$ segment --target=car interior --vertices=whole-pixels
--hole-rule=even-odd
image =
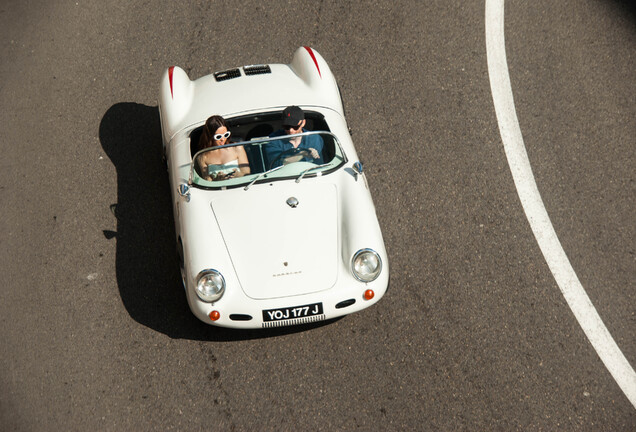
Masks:
[[[234,143],[253,140],[267,137],[276,130],[282,129],[282,111],[236,117],[226,119],[232,135],[230,141]],[[266,171],[271,161],[266,160],[261,143],[249,146],[244,146],[250,165],[251,173],[258,173]],[[330,131],[323,115],[314,111],[305,111],[305,130],[310,131]],[[332,160],[335,154],[335,144],[331,136],[324,135],[323,161],[327,162]],[[193,130],[190,135],[190,148],[192,158],[200,150],[199,142],[203,129],[203,125]]]

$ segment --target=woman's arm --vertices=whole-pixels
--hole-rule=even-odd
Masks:
[[[208,169],[208,165],[204,160],[204,158],[200,155],[197,159],[197,165],[199,169],[199,175],[204,179],[208,181],[213,181],[213,180],[209,174]]]

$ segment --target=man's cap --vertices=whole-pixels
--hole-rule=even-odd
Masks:
[[[297,106],[288,106],[283,112],[282,116],[282,120],[283,126],[292,126],[296,127],[305,118],[303,110]]]

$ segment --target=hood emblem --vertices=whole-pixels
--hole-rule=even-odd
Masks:
[[[286,202],[291,208],[295,208],[297,207],[299,203],[298,199],[294,197],[289,197]]]

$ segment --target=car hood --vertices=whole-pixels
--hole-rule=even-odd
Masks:
[[[307,179],[300,182],[279,182],[254,186],[243,193],[226,195],[222,194],[212,200],[211,205],[240,284],[246,295],[255,299],[267,299],[306,294],[329,289],[336,283],[338,268],[338,191],[334,184],[316,182]],[[289,204],[295,200],[298,205]]]

